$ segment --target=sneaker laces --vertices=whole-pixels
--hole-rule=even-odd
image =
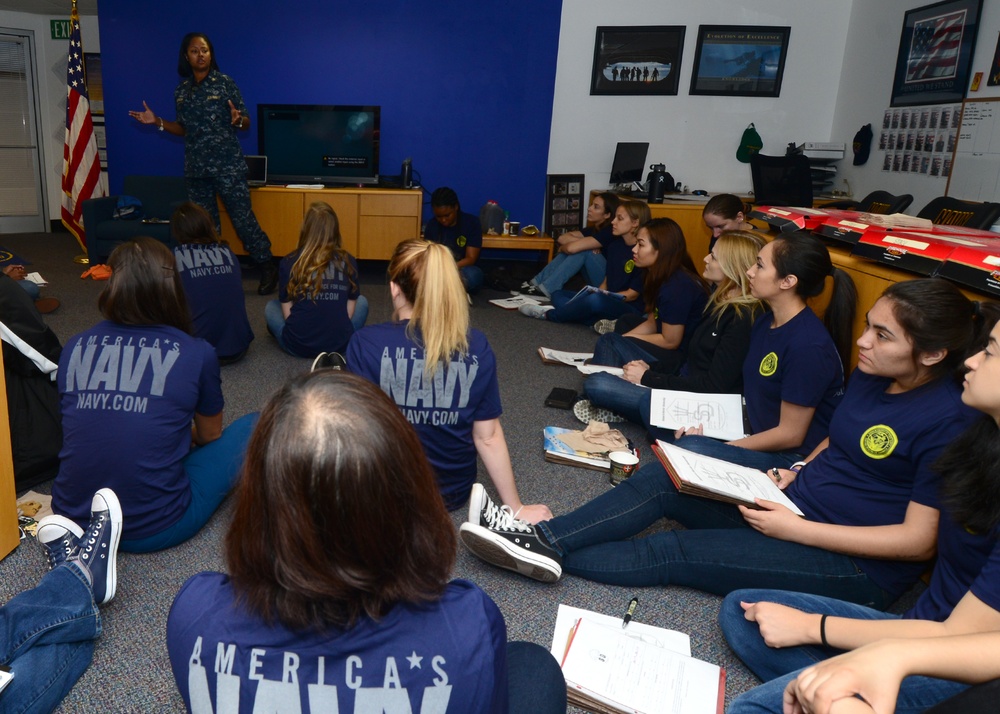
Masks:
[[[482,515],[487,524],[487,527],[492,530],[502,530],[526,532],[533,532],[533,527],[525,521],[516,518],[510,507],[506,505],[499,506],[491,502],[490,504]]]
[[[74,548],[72,543],[68,539],[64,538],[58,542],[58,546],[55,544],[45,544],[45,551],[50,571],[57,565],[57,553],[62,556],[59,562],[67,560],[72,553]]]

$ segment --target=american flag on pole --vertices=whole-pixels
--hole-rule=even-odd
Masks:
[[[952,13],[926,19],[915,23],[912,37],[905,82],[913,82],[953,77],[957,74],[958,61],[966,18],[966,9]]]
[[[67,65],[67,103],[62,186],[63,193],[61,215],[62,223],[75,236],[82,247],[86,248],[85,232],[82,222],[82,202],[87,199],[107,195],[106,182],[101,170],[89,101],[78,11],[74,0],[71,15],[71,29]]]

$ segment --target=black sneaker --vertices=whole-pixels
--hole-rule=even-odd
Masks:
[[[36,540],[44,546],[48,560],[50,569],[54,568],[67,560],[67,559],[77,547],[78,540],[83,537],[84,531],[73,521],[63,516],[57,515],[50,515],[40,519],[36,532]]]
[[[472,488],[470,496],[467,522],[476,525],[483,525],[489,528],[497,528],[509,526],[511,522],[515,520],[514,515],[510,507],[505,505],[498,506],[486,492],[482,484],[476,483]]]
[[[257,292],[260,295],[267,295],[273,293],[277,288],[279,276],[278,268],[271,259],[259,264],[260,274],[260,280]]]
[[[67,562],[78,567],[90,577],[94,601],[99,605],[106,604],[114,597],[116,588],[116,560],[122,525],[122,511],[117,497],[111,489],[102,488],[93,496],[91,511],[92,515],[90,523],[83,537],[79,540],[77,549],[67,558]]]
[[[558,581],[562,574],[561,557],[554,549],[544,544],[539,537],[535,527],[525,522],[511,518],[508,524],[490,528],[468,522],[461,525],[460,536],[464,544],[475,556],[493,565],[513,571],[542,582],[550,583]]]
[[[335,352],[321,352],[314,360],[311,367],[312,372],[322,369],[330,369],[342,371],[346,371],[346,361],[343,356]]]

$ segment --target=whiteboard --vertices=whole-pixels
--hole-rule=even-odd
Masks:
[[[962,117],[952,162],[952,168],[945,195],[966,200],[994,202],[1000,200],[1000,98],[967,100],[963,102]]]

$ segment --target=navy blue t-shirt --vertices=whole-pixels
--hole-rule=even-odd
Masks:
[[[844,376],[840,358],[830,335],[820,320],[807,307],[783,325],[772,330],[773,314],[769,312],[757,319],[751,331],[750,347],[743,368],[747,414],[754,434],[775,428],[780,420],[781,401],[816,409],[803,443],[797,448],[789,449],[807,455],[827,436],[833,412],[843,396]]]
[[[207,244],[183,244],[174,248],[175,261],[183,284],[192,320],[194,335],[207,341],[214,346],[220,358],[231,357],[246,351],[254,336],[247,317],[240,265],[229,247],[220,243]]]
[[[378,622],[365,617],[348,630],[292,631],[279,624],[269,625],[239,605],[229,577],[217,572],[203,572],[190,578],[177,594],[169,614],[166,629],[168,653],[175,681],[189,712],[300,712],[304,714],[325,714],[329,712],[458,712],[504,714],[508,711],[506,627],[499,609],[481,589],[469,582],[457,579],[448,584],[439,600],[419,605],[400,602]]]
[[[52,487],[52,510],[79,523],[89,523],[92,494],[106,486],[117,493],[124,514],[123,538],[140,539],[156,534],[180,520],[192,499],[183,461],[191,450],[191,425],[195,414],[214,416],[223,411],[220,369],[214,348],[205,341],[168,326],[130,326],[106,321],[68,340],[61,354],[58,376],[64,437],[58,473]]]
[[[288,292],[288,285],[292,268],[299,255],[299,250],[284,257],[279,266],[279,301],[283,303],[292,301],[291,310],[284,327],[282,338],[289,350],[301,357],[311,358],[322,352],[343,352],[353,332],[353,326],[348,311],[347,301],[357,300],[359,295],[357,263],[351,255],[347,255],[353,278],[353,288],[343,265],[332,261],[324,272],[321,289],[315,298],[308,297],[292,300]]]
[[[434,217],[426,224],[424,236],[426,240],[444,244],[452,253],[457,263],[464,258],[467,247],[482,248],[482,229],[478,217],[468,213],[460,212],[455,225],[450,227],[443,226]]]
[[[654,312],[657,333],[661,333],[663,324],[684,325],[684,333],[678,351],[685,352],[695,330],[704,317],[704,309],[709,297],[699,282],[683,270],[676,270],[658,290]]]
[[[845,394],[830,423],[830,445],[805,467],[785,492],[810,520],[851,526],[876,526],[903,523],[910,501],[938,510],[940,478],[930,467],[946,445],[971,425],[979,413],[961,403],[961,389],[951,378],[938,379],[901,394],[885,393],[892,380],[855,370],[848,384]],[[926,563],[855,558],[855,563],[886,592],[898,595],[915,582],[926,568]]]
[[[482,332],[470,329],[468,354],[454,357],[445,365],[440,365],[430,379],[424,371],[424,350],[419,339],[412,339],[407,333],[408,320],[367,326],[354,334],[347,349],[346,358],[349,369],[376,384],[392,398],[417,432],[427,457],[434,469],[446,504],[452,509],[465,505],[477,475],[477,454],[472,436],[474,422],[497,419],[502,413],[494,354]]]
[[[611,241],[606,245],[604,251],[606,259],[606,289],[611,292],[624,292],[629,289],[633,290],[641,295],[645,270],[635,266],[632,254],[632,246],[627,245],[624,240],[618,237],[613,237]]]

